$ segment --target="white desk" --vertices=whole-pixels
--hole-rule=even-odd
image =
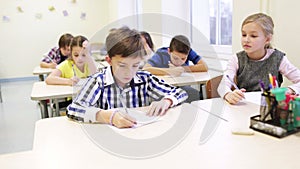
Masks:
[[[75,94],[76,94],[79,89],[80,85],[78,86],[55,85],[48,85],[44,82],[35,82],[33,85],[31,95],[31,100],[40,101],[41,105],[41,110],[42,118],[46,118],[49,117],[48,112],[46,100],[49,99],[53,99],[56,105],[56,114],[57,116],[59,112],[57,99],[69,97],[71,97]],[[78,83],[80,84],[84,83],[82,82]]]
[[[38,75],[40,80],[40,81],[44,81],[44,75],[47,75],[51,73],[53,69],[49,68],[41,68],[40,66],[36,66],[38,67],[35,67],[33,71],[33,75]]]
[[[132,141],[138,144],[150,138],[149,144],[155,145],[158,147],[169,141],[173,141],[172,137],[177,137],[175,136],[181,132],[178,130],[185,128],[184,122],[179,124],[173,134],[167,135],[163,137],[171,140],[155,139],[165,132],[169,133],[179,116],[181,111],[184,111],[181,106],[169,110],[170,111],[161,121],[144,126],[139,128],[127,130],[111,130],[111,128],[106,125],[82,124],[70,121],[65,117],[58,117],[40,120],[36,124],[35,136],[33,149],[47,166],[49,168],[94,168],[98,167],[103,168],[131,168],[138,169],[142,168],[146,169],[161,168],[198,168],[203,165],[200,160],[199,153],[197,147],[197,143],[199,134],[199,130],[192,130],[194,137],[190,137],[188,134],[189,130],[188,131],[186,139],[180,140],[178,145],[157,157],[154,153],[152,158],[139,160],[135,159],[119,157],[105,151],[95,144],[95,140],[91,139],[92,137],[91,133],[95,130],[98,135],[107,135],[111,131],[127,137],[125,138],[133,138]],[[128,151],[134,153],[138,151],[142,153],[149,151],[156,148],[149,145],[142,146],[143,150],[138,146]],[[126,152],[126,148],[133,146],[125,143],[121,144],[116,143],[120,140],[108,139],[114,146],[123,146]],[[209,113],[203,112],[199,112],[204,118],[199,118],[200,126],[203,124],[202,122]],[[196,112],[186,112],[186,117],[182,118],[183,119],[196,116]],[[185,103],[186,109],[191,107]],[[193,123],[189,124],[192,129]]]
[[[48,85],[44,82],[35,82],[33,85],[32,91],[31,94],[31,99],[33,100],[37,100],[54,99],[59,98],[72,97],[72,95],[76,93],[73,86],[61,85]]]
[[[114,130],[115,132],[130,138],[134,138],[137,142],[158,137],[165,133],[167,133],[177,124],[182,125],[190,123],[193,124],[190,130],[180,143],[163,154],[144,159],[138,160],[116,156],[104,150],[97,145],[97,141],[93,140],[90,132],[93,131],[99,135],[104,135],[109,136],[109,128],[105,125],[81,124],[70,121],[65,117],[61,117],[41,120],[36,123],[36,130],[34,144],[34,150],[49,168],[93,168],[101,166],[101,168],[143,168],[147,169],[160,168],[170,168],[174,169],[190,168],[194,169],[203,168],[299,168],[297,160],[295,159],[300,152],[300,135],[298,134],[279,139],[257,132],[253,136],[233,135],[231,132],[232,127],[249,127],[248,122],[251,115],[257,114],[259,105],[256,104],[260,93],[253,93],[245,95],[247,99],[238,105],[230,105],[225,102],[222,114],[223,120],[201,109],[208,109],[211,105],[219,107],[223,100],[219,99],[211,99],[192,103],[200,108],[187,104],[171,109],[168,113],[161,121],[132,130]],[[188,120],[183,123],[176,122],[180,114],[191,115],[196,114],[194,123]],[[206,131],[204,131],[207,125],[215,129],[211,131],[211,136],[200,144],[200,138]],[[113,145],[123,147],[125,151],[129,146],[125,142],[118,145],[118,141],[111,139]],[[165,139],[153,140],[154,145],[160,146],[165,143]],[[150,146],[144,146],[145,151],[157,148]],[[180,134],[180,126],[174,134]],[[130,149],[127,151],[140,151],[138,150]],[[216,101],[219,105],[215,105]]]
[[[211,164],[217,168],[299,168],[299,164],[297,164],[297,161],[290,157],[296,157],[300,152],[300,133],[295,134],[281,139],[266,135],[259,132],[254,132],[254,135],[250,136],[236,135],[231,134],[231,130],[236,128],[245,129],[250,127],[250,117],[259,114],[260,92],[253,93],[246,93],[246,99],[238,105],[230,105],[224,102],[223,111],[220,116],[226,119],[230,122],[220,121],[214,133],[206,143],[200,146],[203,154],[209,154],[214,153],[213,158],[218,161],[218,164]],[[222,107],[222,105],[216,103],[221,103],[219,98],[217,99],[212,99],[194,102],[193,104],[210,111],[216,106]]]
[[[210,78],[210,74],[207,72],[193,72],[189,73],[184,73],[180,76],[175,77],[169,76],[157,76],[162,79],[167,83],[176,86],[177,86],[196,85],[205,84]]]
[[[6,169],[18,169],[27,168],[34,169],[38,169],[37,163],[39,162],[37,157],[34,153],[33,151],[23,151],[25,152],[20,152],[16,153],[6,154],[0,155],[0,164],[1,168]]]

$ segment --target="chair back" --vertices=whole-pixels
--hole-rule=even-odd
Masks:
[[[223,77],[223,75],[218,75],[220,76],[217,76],[213,78],[212,78],[206,82],[206,91],[207,99],[220,97],[217,91],[217,89],[221,80]]]

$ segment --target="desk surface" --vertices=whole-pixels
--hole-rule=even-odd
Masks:
[[[40,154],[45,163],[50,164],[49,168],[82,168],[100,166],[104,168],[196,168],[298,168],[298,162],[292,157],[296,157],[300,152],[300,135],[298,134],[289,136],[283,139],[279,139],[257,132],[253,136],[233,135],[231,132],[232,127],[248,127],[249,116],[257,113],[259,107],[256,103],[259,97],[260,93],[246,94],[246,99],[241,104],[235,105],[230,105],[224,102],[220,99],[213,99],[200,101],[192,104],[199,104],[200,110],[189,104],[184,104],[175,108],[170,109],[168,113],[161,121],[132,130],[112,130],[127,137],[136,139],[137,143],[142,139],[147,139],[157,137],[163,133],[167,133],[178,123],[179,115],[183,114],[187,115],[196,114],[194,122],[190,121],[186,121],[186,123],[192,122],[193,124],[190,130],[181,142],[165,153],[148,159],[137,160],[119,157],[114,155],[110,152],[105,151],[101,147],[92,137],[88,130],[96,131],[100,135],[107,135],[107,131],[112,129],[106,125],[81,124],[70,121],[65,117],[54,118],[42,120],[36,123],[36,130],[34,144],[34,151]],[[225,120],[210,115],[210,112],[202,111],[210,106],[207,105],[215,105],[216,101],[219,103],[224,103],[222,107],[222,116]],[[204,132],[206,126],[212,124],[208,119],[213,119],[216,123],[215,129],[206,141],[200,143],[200,138]],[[156,145],[159,146],[164,143],[164,140],[154,140]],[[123,147],[127,147],[125,141]],[[176,131],[180,134],[180,129]],[[116,141],[115,146],[119,146]],[[145,151],[148,149],[144,147]]]
[[[33,71],[33,75],[37,75],[50,74],[51,73],[53,69],[49,68],[41,68],[40,66],[36,66],[38,67],[35,67]]]
[[[53,99],[70,97],[74,94],[76,93],[73,86],[59,85],[48,85],[44,82],[35,82],[33,85],[31,95],[31,100],[40,100]]]
[[[59,85],[48,85],[44,82],[35,82],[33,85],[31,95],[31,100],[37,100],[56,99],[70,97],[71,97],[78,92],[87,79],[80,79],[80,81],[75,86]]]
[[[31,100],[35,100],[55,99],[60,98],[71,97],[80,89],[77,87],[84,83],[84,79],[83,81],[80,81],[79,85],[75,86],[57,85],[48,85],[44,82],[35,82],[33,85],[31,95]],[[210,77],[209,73],[205,72],[195,72],[193,73],[186,73],[182,76],[178,77],[162,76],[158,76],[161,78],[167,83],[178,86],[189,85],[205,83],[209,78]]]
[[[0,164],[1,168],[10,169],[16,169],[27,168],[38,169],[38,167],[36,163],[38,162],[37,157],[34,153],[33,151],[23,151],[25,152],[20,152],[16,153],[6,154],[0,155]]]
[[[168,111],[167,115],[157,122],[135,129],[127,129],[123,130],[111,128],[111,126],[98,124],[84,124],[71,121],[66,117],[61,117],[39,120],[36,124],[33,151],[36,155],[40,165],[44,168],[95,168],[100,166],[102,168],[134,168],[138,169],[169,168],[175,169],[189,168],[193,169],[204,168],[299,168],[297,157],[300,152],[300,135],[298,134],[279,139],[257,132],[253,135],[249,136],[239,135],[233,135],[231,132],[232,127],[248,127],[249,117],[250,116],[258,113],[260,98],[260,92],[257,93],[247,93],[244,101],[237,105],[229,105],[219,98],[198,101],[191,104],[184,104],[171,109]],[[187,124],[191,124],[189,129],[179,142],[163,153],[155,155],[150,158],[140,159],[140,160],[118,156],[97,141],[96,135],[106,138],[111,138],[109,134],[123,136],[121,140],[112,139],[108,139],[109,143],[122,150],[134,153],[137,152],[143,153],[164,145],[168,141],[172,142],[172,138],[180,134]],[[200,143],[202,135],[206,133],[205,128],[211,127],[210,136],[204,141]],[[219,107],[221,111],[218,115],[223,118],[210,114],[214,112],[214,107]],[[150,139],[149,146],[139,147],[142,142]],[[166,140],[162,139],[154,139],[165,135],[171,138]],[[128,145],[126,139],[131,140],[136,146]],[[4,165],[9,162],[2,160]],[[184,118],[189,119],[181,123]]]
[[[193,85],[198,84],[205,84],[210,78],[210,74],[207,72],[193,72],[189,73],[184,73],[180,76],[175,77],[169,76],[157,76],[162,79],[166,82],[166,83],[177,86]]]

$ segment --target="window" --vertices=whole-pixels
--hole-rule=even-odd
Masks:
[[[232,0],[209,0],[210,14],[209,13],[210,35],[210,43],[216,45],[231,45],[232,43]]]

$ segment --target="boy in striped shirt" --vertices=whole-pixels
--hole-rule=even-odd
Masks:
[[[83,87],[78,95],[74,100],[72,104],[68,106],[68,116],[69,118],[84,122],[99,123],[105,123],[113,125],[119,128],[125,128],[134,126],[136,122],[134,119],[127,115],[118,111],[117,107],[124,107],[131,108],[148,106],[151,105],[146,115],[153,116],[161,116],[165,114],[168,109],[185,101],[188,96],[186,92],[180,88],[169,85],[155,76],[146,71],[139,70],[139,65],[143,60],[144,56],[146,56],[146,52],[139,32],[130,29],[126,27],[112,30],[106,39],[106,44],[108,55],[105,60],[110,64],[110,66],[91,76]],[[122,99],[119,98],[124,98],[125,101],[122,104]]]

